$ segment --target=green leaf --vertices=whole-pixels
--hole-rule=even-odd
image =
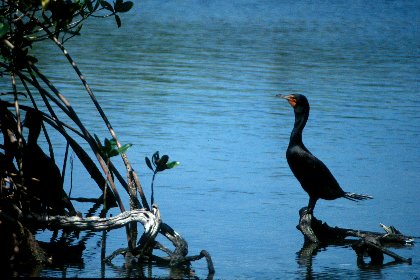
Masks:
[[[111,139],[105,138],[104,142],[104,146],[105,148],[108,152],[108,153],[115,149],[116,145],[116,143],[115,139]]]
[[[120,12],[118,11],[120,7],[123,3],[123,0],[116,0],[114,3],[114,8],[115,12]]]
[[[108,156],[109,158],[119,155],[118,151],[114,149],[108,152]]]
[[[169,159],[169,156],[167,155],[163,155],[160,159],[158,163],[160,164],[158,165],[162,165],[167,163]]]
[[[159,151],[157,151],[153,154],[152,159],[152,161],[155,166],[156,166],[158,162],[160,157],[159,155]]]
[[[121,0],[117,0],[117,1],[114,6],[115,12],[117,12],[124,13],[129,11],[133,6],[133,2],[131,1],[124,2]]]
[[[169,169],[171,169],[181,164],[179,163],[181,162],[176,161],[172,161],[172,162],[166,164],[166,168]]]
[[[108,150],[110,150],[112,147],[112,145],[109,139],[105,138],[104,143],[104,147]]]
[[[125,153],[132,145],[133,144],[126,144],[117,149],[118,153],[121,154]]]
[[[165,155],[163,155],[162,158],[161,157],[157,163],[157,167],[156,170],[158,171],[162,171],[166,169],[166,163],[168,162],[169,158],[169,156]]]
[[[91,1],[90,0],[86,0],[88,1],[85,1],[87,7],[89,11],[89,12],[93,12],[94,10],[94,8]]]
[[[112,139],[109,140],[109,142],[110,142],[112,147],[116,147],[117,145],[117,144],[116,140],[112,138]]]
[[[100,4],[103,8],[112,12],[114,12],[114,9],[111,4],[103,0],[100,0]]]
[[[153,169],[152,166],[150,159],[147,157],[145,157],[145,161],[147,166],[153,171],[155,170]]]
[[[116,14],[115,13],[115,18],[117,25],[118,28],[122,27],[121,26],[121,21],[120,17]]]

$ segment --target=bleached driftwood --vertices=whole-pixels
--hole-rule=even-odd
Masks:
[[[145,228],[148,231],[152,230],[158,220],[155,214],[149,211],[142,209],[137,210],[125,211],[113,217],[103,218],[95,216],[84,218],[76,216],[42,216],[33,214],[27,217],[27,218],[31,220],[35,219],[37,223],[51,230],[58,229],[69,229],[82,231],[83,230],[97,231],[110,230],[122,227],[131,222],[140,222]]]
[[[374,232],[335,227],[330,227],[328,224],[317,219],[311,214],[307,212],[306,206],[305,208],[300,209],[299,214],[300,218],[299,223],[296,227],[301,231],[305,238],[305,242],[318,243],[322,243],[326,244],[344,240],[348,237],[356,237],[360,239],[352,241],[352,247],[355,251],[358,257],[358,262],[361,263],[364,255],[368,255],[371,259],[371,264],[382,264],[383,260],[383,254],[393,257],[396,262],[412,263],[412,259],[402,257],[384,247],[387,244],[391,244],[410,245],[414,243],[414,238],[404,235],[392,226],[387,226],[380,224],[385,231],[385,233]]]
[[[173,267],[183,265],[188,265],[191,261],[195,261],[204,257],[206,259],[209,271],[209,275],[213,275],[215,272],[212,260],[210,255],[207,251],[202,250],[199,255],[192,256],[188,256],[188,245],[181,235],[174,230],[168,225],[162,222],[159,209],[155,203],[150,211],[143,209],[127,211],[121,213],[114,217],[102,218],[96,216],[84,218],[76,216],[69,217],[63,216],[44,216],[32,215],[27,218],[36,222],[47,228],[52,230],[61,229],[83,231],[81,230],[99,231],[110,230],[123,227],[128,223],[134,222],[138,222],[142,224],[144,228],[144,232],[138,242],[138,246],[131,251],[127,248],[122,248],[115,251],[109,256],[102,261],[110,263],[115,256],[120,255],[124,255],[128,261],[133,262],[150,262],[148,261],[163,263]],[[174,245],[175,249],[171,250],[155,240],[159,232],[164,236]],[[154,249],[160,250],[166,253],[169,257],[159,257],[152,254]]]

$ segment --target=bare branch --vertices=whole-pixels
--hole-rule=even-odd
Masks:
[[[130,222],[140,222],[144,227],[146,232],[151,232],[155,228],[155,224],[158,223],[158,219],[156,215],[151,212],[144,209],[138,209],[136,210],[126,211],[112,217],[102,218],[96,216],[84,218],[76,216],[43,216],[32,214],[26,217],[29,221],[34,221],[43,225],[47,228],[52,230],[57,229],[63,229],[99,231],[110,230],[123,227]]]

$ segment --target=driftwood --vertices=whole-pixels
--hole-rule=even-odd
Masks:
[[[42,216],[34,214],[25,217],[30,221],[35,221],[40,225],[51,230],[62,229],[82,230],[99,231],[110,230],[122,227],[131,222],[139,222],[143,224],[146,231],[151,228],[156,219],[152,213],[142,209],[138,210],[135,210],[123,212],[114,217],[102,218],[95,216],[86,218],[82,218],[77,216]]]
[[[377,265],[383,265],[384,254],[394,258],[395,262],[402,262],[410,264],[412,263],[412,259],[402,257],[391,251],[385,248],[385,246],[391,246],[396,244],[400,245],[412,245],[414,241],[413,237],[406,236],[397,230],[392,226],[389,227],[382,224],[380,225],[385,231],[385,233],[366,231],[335,227],[330,227],[328,224],[317,219],[311,214],[306,212],[307,208],[305,207],[299,210],[300,217],[297,229],[301,231],[305,239],[305,244],[315,244],[312,246],[305,246],[308,248],[312,248],[312,252],[316,249],[318,244],[334,244],[344,242],[351,245],[357,255],[357,263],[364,266],[364,256],[368,255],[371,259],[370,264]],[[347,237],[355,237],[359,239],[348,240]]]
[[[69,217],[63,216],[46,216],[32,215],[25,217],[28,221],[37,223],[51,230],[62,229],[84,231],[82,230],[97,231],[101,231],[110,230],[123,227],[127,224],[133,222],[138,222],[142,224],[144,228],[144,232],[138,242],[138,246],[131,250],[127,248],[118,249],[102,261],[107,263],[111,263],[112,259],[119,255],[123,255],[128,263],[132,264],[134,263],[153,262],[159,264],[169,265],[170,267],[189,266],[191,261],[195,261],[204,258],[206,259],[210,276],[214,275],[215,271],[210,254],[206,251],[202,250],[199,255],[192,256],[188,256],[188,244],[179,234],[168,225],[162,222],[159,209],[155,203],[150,211],[144,209],[125,211],[116,216],[107,218],[93,217],[83,218],[76,216]],[[175,249],[171,250],[158,242],[155,239],[159,233],[167,238],[174,245]],[[159,257],[152,254],[154,249],[161,250],[169,256],[167,257]]]

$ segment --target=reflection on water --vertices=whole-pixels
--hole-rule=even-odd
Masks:
[[[340,241],[335,244],[320,244],[305,242],[300,250],[296,254],[296,261],[298,265],[297,273],[299,277],[306,279],[341,279],[349,277],[354,277],[353,272],[345,266],[351,267],[349,264],[342,263],[335,268],[331,264],[327,264],[327,269],[320,269],[316,259],[322,254],[336,254],[332,251],[352,250],[351,245],[355,243],[355,240],[347,240],[345,241]],[[361,259],[357,258],[357,264],[360,271],[360,277],[368,279],[383,279],[383,274],[381,273],[386,267],[401,266],[402,264],[395,261],[393,259],[386,262],[382,265],[375,264],[371,264],[369,259],[367,256],[366,260],[362,257]],[[356,261],[356,257],[354,252],[350,259],[351,262]]]
[[[296,252],[301,251],[303,239],[296,229],[299,209],[307,203],[307,196],[289,170],[284,156],[293,122],[293,114],[288,104],[273,97],[278,93],[298,92],[307,95],[311,106],[311,115],[304,133],[305,145],[327,164],[345,190],[374,195],[375,200],[357,203],[343,200],[317,202],[317,215],[331,225],[377,231],[379,222],[397,227],[405,234],[418,235],[418,206],[420,171],[418,142],[420,131],[420,96],[418,92],[419,62],[419,4],[415,1],[350,1],[326,1],[319,3],[308,1],[140,1],[117,30],[113,21],[93,21],[85,26],[84,37],[69,42],[68,47],[108,115],[122,142],[135,144],[128,153],[148,194],[151,176],[144,163],[144,157],[158,150],[181,162],[180,166],[159,176],[156,181],[155,194],[163,219],[188,240],[191,255],[207,249],[214,259],[217,279],[300,279],[304,278],[391,279],[397,275],[402,279],[412,279],[420,274],[418,247],[400,249],[398,254],[414,258],[413,266],[401,265],[373,271],[358,268],[352,248],[340,246],[316,249],[316,256],[296,258]],[[75,75],[50,53],[59,51],[52,48],[39,49],[40,67],[54,80],[80,114],[83,122],[102,137],[107,137],[106,128],[99,120]],[[99,239],[101,235],[96,233],[88,242],[83,266],[41,270],[41,276],[93,277],[158,276],[168,277],[173,272],[161,267],[124,268],[121,259],[115,261],[116,266],[105,266],[101,274]],[[74,180],[73,196],[86,195],[90,188],[79,187],[90,183],[87,174],[81,172]],[[124,234],[112,231],[107,242],[107,253],[125,246]],[[197,276],[203,279],[208,274],[205,261],[192,264]]]

